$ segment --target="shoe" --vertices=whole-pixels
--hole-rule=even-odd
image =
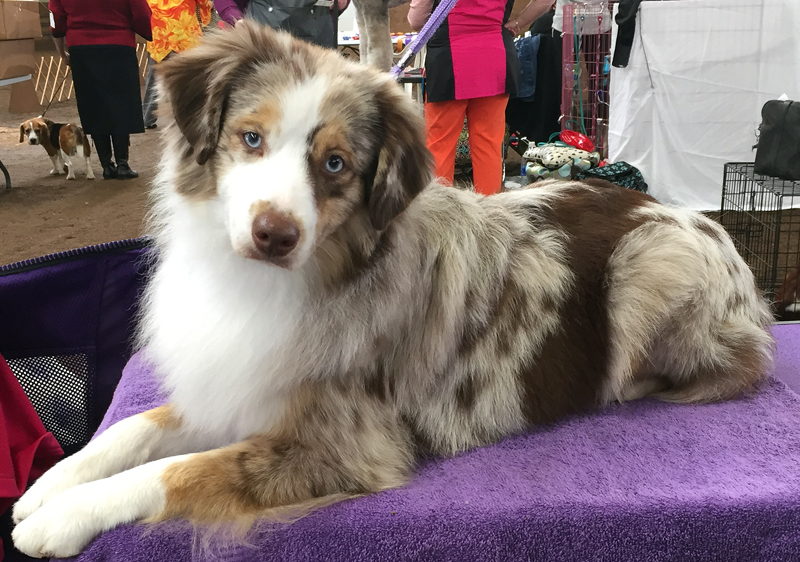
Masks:
[[[116,179],[118,175],[118,170],[116,166],[112,162],[109,166],[103,165],[103,179]]]
[[[103,169],[103,179],[115,179],[117,176],[117,168],[112,159],[112,147],[110,137],[106,136],[93,137],[95,149]]]
[[[117,163],[116,176],[117,179],[131,179],[136,178],[140,175],[130,168],[128,163],[129,143],[129,135],[119,135],[112,137],[116,162]]]
[[[131,179],[139,177],[138,173],[130,168],[127,161],[119,159],[117,161],[116,175],[116,179]]]

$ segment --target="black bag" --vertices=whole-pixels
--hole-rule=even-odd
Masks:
[[[758,142],[756,146],[755,173],[792,181],[800,180],[800,103],[789,101],[770,100],[762,107],[762,120]]]
[[[574,179],[579,180],[594,178],[602,179],[610,182],[625,188],[647,193],[648,187],[640,171],[635,167],[623,161],[605,165],[607,166],[593,168],[579,173],[574,176]]]

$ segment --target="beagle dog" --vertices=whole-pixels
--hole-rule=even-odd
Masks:
[[[72,123],[62,124],[40,117],[24,121],[20,126],[20,143],[25,142],[26,137],[30,145],[40,145],[45,149],[53,164],[50,174],[59,175],[66,168],[68,180],[75,179],[72,157],[78,156],[78,149],[82,146],[82,154],[86,160],[87,170],[86,179],[95,179],[90,160],[91,150],[89,140],[80,126]]]

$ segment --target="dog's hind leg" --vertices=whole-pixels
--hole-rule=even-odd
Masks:
[[[730,399],[758,387],[768,374],[772,362],[774,342],[767,328],[772,319],[767,305],[756,291],[750,272],[742,260],[739,268],[750,278],[736,284],[737,272],[731,276],[727,288],[724,283],[715,284],[721,301],[715,307],[713,303],[691,303],[678,312],[675,319],[663,332],[651,360],[662,372],[668,374],[669,387],[653,395],[658,398],[675,403],[708,402]]]
[[[752,274],[721,227],[701,217],[692,216],[683,223],[653,222],[640,227],[620,243],[610,261],[609,285],[610,319],[613,337],[611,373],[604,400],[637,398],[646,393],[668,401],[683,402],[706,402],[732,398],[757,386],[767,375],[772,356],[772,339],[767,329],[771,321],[769,309],[757,290]]]
[[[113,425],[76,454],[61,461],[39,478],[14,506],[13,517],[16,522],[24,520],[54,497],[66,490],[82,484],[104,478],[147,462],[167,456],[205,450],[225,443],[206,443],[204,438],[183,428],[180,418],[176,417],[169,406],[164,406],[123,420]]]
[[[366,22],[364,18],[362,4],[366,0],[355,0],[354,2],[356,10],[355,16],[359,32],[359,62],[363,64],[369,64],[369,55],[371,47],[369,40],[369,36]]]
[[[731,399],[757,387],[766,376],[772,360],[772,341],[767,331],[752,324],[746,325],[729,325],[717,333],[707,334],[703,340],[695,341],[688,347],[681,345],[687,341],[678,337],[671,357],[666,358],[664,370],[670,373],[671,384],[669,388],[653,394],[656,398],[671,402],[687,403],[710,402]],[[698,358],[692,368],[685,371],[686,355]]]
[[[381,70],[386,71],[391,69],[393,62],[393,46],[392,44],[388,17],[381,17],[368,21],[367,25],[370,33],[370,55],[369,63]]]
[[[62,150],[60,150],[61,157],[66,165],[67,169],[67,180],[75,179],[75,176],[73,164],[69,155]]]
[[[366,35],[367,39],[366,62],[384,71],[390,70],[392,63],[392,56],[393,48],[390,31],[387,0],[374,0],[366,1],[362,0],[357,11],[359,29],[362,39]]]
[[[85,159],[87,171],[86,178],[91,180],[95,179],[94,173],[92,167],[90,158],[91,154],[91,149],[88,137],[84,135],[82,144],[83,148],[83,155]]]

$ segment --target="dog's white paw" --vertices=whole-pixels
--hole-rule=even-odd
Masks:
[[[87,174],[86,177],[87,180],[94,180],[95,178],[95,176],[92,170],[90,169]]]
[[[91,508],[95,498],[83,497],[68,492],[59,496],[40,508],[16,526],[12,533],[12,537],[15,547],[26,555],[37,558],[46,557],[68,557],[77,555],[98,534],[103,530],[101,518]]]
[[[56,169],[52,169],[50,172],[50,175],[60,175],[62,172],[60,170]]]
[[[34,491],[32,488],[22,496],[14,505],[12,513],[12,518],[15,524],[17,524],[27,518],[39,508],[43,504],[45,500],[43,496],[36,493],[30,493]]]
[[[68,459],[57,464],[39,478],[15,504],[12,512],[13,522],[18,523],[26,519],[52,498],[62,492],[77,485],[82,481],[76,471],[75,464]]]
[[[66,178],[68,180],[75,180],[76,178],[77,177],[73,174],[68,174]]]
[[[12,538],[16,547],[27,555],[35,557],[67,557],[77,555],[91,540],[102,532],[122,524],[158,515],[165,509],[166,493],[162,480],[163,470],[175,462],[179,462],[183,457],[172,457],[133,468],[105,479],[93,481],[73,487],[53,497],[18,524],[12,533]]]

